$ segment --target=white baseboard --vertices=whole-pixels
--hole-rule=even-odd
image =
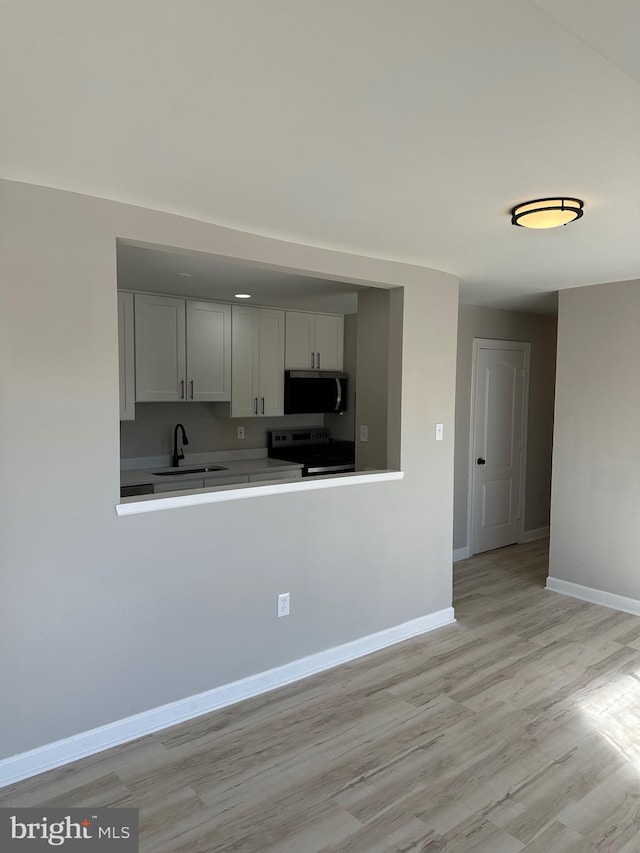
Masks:
[[[547,576],[546,589],[558,593],[634,615],[640,616],[640,600],[626,597],[574,583]]]
[[[453,562],[455,562],[469,558],[470,554],[468,546],[463,548],[453,549]]]
[[[447,608],[402,624],[208,691],[167,704],[5,759],[0,760],[0,788],[7,785],[94,754],[129,741],[292,683],[456,621],[453,608]]]
[[[521,544],[530,542],[545,538],[549,538],[550,534],[550,526],[541,527],[541,528],[524,531],[519,541]]]

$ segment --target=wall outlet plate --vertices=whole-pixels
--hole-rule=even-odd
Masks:
[[[438,422],[435,426],[435,440],[438,441],[442,441],[443,439],[443,424]]]
[[[243,426],[238,426],[237,429],[237,439],[244,439],[245,437],[245,427]]]
[[[288,616],[290,612],[290,593],[285,593],[283,594],[279,594],[277,600],[277,615],[279,618],[284,616]]]
[[[368,426],[362,425],[359,428],[359,437],[361,442],[368,442]]]

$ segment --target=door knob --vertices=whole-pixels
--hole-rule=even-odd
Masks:
[[[486,464],[486,460],[484,458],[480,457],[477,460],[477,464],[480,465],[484,465]]]

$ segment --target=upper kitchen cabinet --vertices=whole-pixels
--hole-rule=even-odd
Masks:
[[[343,316],[286,311],[286,332],[285,365],[286,369],[298,369],[343,370],[344,320]]]
[[[186,401],[221,401],[230,399],[231,381],[231,309],[228,305],[137,293],[135,297],[135,312],[136,402]]]
[[[134,328],[134,313],[133,294],[128,292],[117,292],[118,320],[119,364],[119,381],[120,397],[119,401],[120,415],[120,420],[133,420],[135,416]]]
[[[285,312],[281,310],[234,305],[232,309],[232,384],[230,417],[282,416],[284,409],[284,357],[285,335]]]
[[[186,338],[187,394],[189,400],[204,402],[224,401],[230,399],[231,389],[231,306],[217,303],[186,300]]]

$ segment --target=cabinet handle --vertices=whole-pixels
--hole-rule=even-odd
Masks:
[[[263,397],[261,399],[262,403],[261,410],[263,416],[265,413],[265,398]]]
[[[183,400],[185,399],[185,381],[183,378],[181,381],[181,393],[180,395]]]
[[[315,367],[315,353],[312,352],[311,354],[312,358],[311,360],[312,360],[311,368],[314,369]]]
[[[257,415],[258,413],[258,399],[256,396],[254,399],[254,414]]]
[[[193,378],[190,382],[190,397],[192,401],[194,398],[194,381]]]
[[[317,369],[320,369],[320,352],[318,352],[317,355]]]

